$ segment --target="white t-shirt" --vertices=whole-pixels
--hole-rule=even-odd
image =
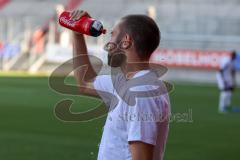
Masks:
[[[228,58],[224,58],[221,62],[220,66],[221,72],[218,72],[217,74],[218,88],[222,90],[229,87],[233,87],[235,85],[235,81],[234,77],[232,73],[235,68],[235,61],[232,61],[232,60]]]
[[[132,160],[128,142],[131,141],[141,141],[150,144],[154,145],[154,160],[163,160],[164,151],[168,133],[169,125],[170,105],[169,101],[168,92],[160,96],[150,97],[139,97],[135,98],[135,104],[128,104],[129,97],[124,97],[125,93],[122,89],[128,82],[122,74],[118,74],[112,79],[110,75],[102,75],[97,77],[94,83],[94,87],[98,90],[105,91],[112,94],[118,98],[116,99],[113,98],[109,99],[105,97],[107,96],[102,96],[104,102],[110,107],[103,131],[101,142],[99,146],[98,160]],[[145,91],[152,90],[157,88],[156,86],[148,85],[141,85],[143,86],[132,87],[130,91]],[[150,72],[147,70],[143,70],[134,75],[133,79],[140,76]],[[118,95],[122,95],[121,97]],[[134,98],[130,98],[131,100]]]

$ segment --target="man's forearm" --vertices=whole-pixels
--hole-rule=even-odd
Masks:
[[[76,79],[78,84],[81,85],[85,85],[83,80],[89,80],[88,77],[90,77],[92,78],[96,76],[96,74],[92,66],[88,57],[87,48],[85,40],[83,35],[81,34],[77,34],[73,33],[73,67],[76,68],[80,67],[81,66],[86,65],[87,68],[78,69],[74,70],[74,75]],[[85,69],[87,69],[87,74],[88,74],[85,78]]]

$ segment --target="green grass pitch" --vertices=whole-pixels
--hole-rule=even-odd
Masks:
[[[100,140],[105,117],[88,122],[81,123],[63,122],[59,120],[55,117],[53,112],[55,104],[64,98],[71,98],[75,100],[72,111],[83,111],[89,107],[96,105],[99,101],[91,99],[87,97],[73,97],[65,95],[61,95],[51,90],[48,86],[48,78],[44,77],[0,77],[0,159],[5,160],[92,160],[96,159],[98,148],[98,144]],[[172,122],[170,125],[170,132],[166,148],[165,156],[165,160],[233,160],[239,157],[240,135],[240,113],[222,114],[217,114],[217,109],[219,93],[215,86],[185,85],[175,84],[175,89],[170,94],[173,114],[188,112],[191,108],[193,122]],[[238,89],[234,96],[233,103],[240,106],[240,93]],[[70,78],[69,82],[74,82]]]

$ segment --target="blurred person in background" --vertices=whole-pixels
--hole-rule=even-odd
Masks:
[[[231,54],[230,58],[226,59],[223,60],[220,66],[220,68],[217,74],[218,87],[220,90],[219,107],[219,111],[220,113],[224,113],[228,111],[231,111],[231,100],[233,92],[236,86],[236,65],[235,67],[236,62],[236,58],[237,56],[236,51],[233,51]]]

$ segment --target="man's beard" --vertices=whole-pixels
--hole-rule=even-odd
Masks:
[[[126,56],[123,51],[118,51],[120,52],[115,52],[110,55],[108,52],[108,65],[112,67],[121,67],[124,63],[125,65],[126,60]]]
[[[112,67],[121,67],[124,63],[125,61],[126,63],[126,58],[127,58],[124,52],[124,51],[117,49],[117,51],[114,51],[116,52],[110,54],[109,52],[108,55],[108,65]],[[123,31],[122,33],[121,31],[116,39],[116,42],[118,45],[121,41],[123,37]]]

